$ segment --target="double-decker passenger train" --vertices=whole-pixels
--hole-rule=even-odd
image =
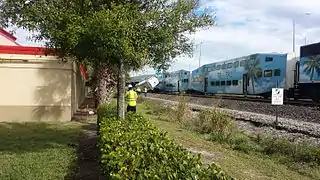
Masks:
[[[286,97],[296,99],[309,98],[315,101],[320,101],[320,43],[316,43],[300,47],[300,57],[295,57],[295,53],[258,53],[232,59],[206,64],[192,71],[182,70],[171,72],[158,73],[154,75],[158,78],[160,83],[156,88],[157,91],[168,92],[184,92],[193,93],[218,94],[258,95],[267,98],[271,96],[272,87],[284,88]]]

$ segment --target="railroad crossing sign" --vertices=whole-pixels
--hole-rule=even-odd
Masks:
[[[284,94],[283,92],[283,88],[272,88],[272,105],[283,105],[283,97],[284,99],[283,95]]]

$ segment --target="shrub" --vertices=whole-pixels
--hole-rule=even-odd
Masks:
[[[109,179],[231,179],[229,176],[225,175],[217,165],[213,164],[208,167],[204,167],[200,159],[200,156],[195,156],[180,146],[175,144],[167,135],[155,127],[142,115],[128,113],[125,120],[119,120],[114,117],[105,117],[101,122],[101,126],[99,130],[100,134],[100,139],[101,161],[104,167],[104,170]]]
[[[234,121],[228,114],[217,109],[208,110],[203,110],[199,112],[199,119],[196,125],[198,127],[198,131],[201,133],[218,133],[226,135],[229,135],[233,130],[235,126]]]
[[[175,116],[177,121],[181,123],[182,122],[186,120],[189,116],[189,113],[188,100],[187,96],[180,96],[177,107],[176,106],[176,111]]]
[[[100,124],[103,118],[112,117],[116,116],[116,106],[113,104],[102,104],[104,105],[100,105],[97,109],[97,121],[98,131],[100,128]],[[99,132],[98,133],[99,135]]]
[[[305,142],[297,144],[294,144],[287,141],[289,140],[283,139],[279,139],[267,137],[260,142],[262,147],[263,147],[263,153],[264,153],[268,155],[286,155],[290,157],[292,161],[298,162],[311,163],[315,163],[316,165],[320,165],[320,146],[316,146],[312,145],[309,143]]]

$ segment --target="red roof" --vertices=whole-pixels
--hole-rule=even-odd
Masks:
[[[17,43],[16,40],[17,38],[5,30],[1,28],[0,29],[0,35],[4,37],[10,41],[14,43],[19,46],[21,45]]]
[[[19,46],[6,46],[0,45],[0,54],[12,54],[31,55],[41,55],[54,54],[54,49],[49,49],[45,47],[40,47],[22,46],[14,41],[18,39],[6,31],[4,29],[0,28],[0,35],[17,44]],[[88,74],[85,68],[81,63],[79,67],[82,75],[84,76],[87,81],[88,79]],[[50,50],[50,52],[47,51]]]
[[[49,54],[48,49],[44,47],[39,47],[21,46],[1,46],[0,44],[0,54],[15,54],[32,55],[44,55]],[[52,52],[51,53],[52,55]]]

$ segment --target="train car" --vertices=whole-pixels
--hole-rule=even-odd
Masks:
[[[260,53],[258,54],[254,54],[247,56],[204,65],[192,72],[192,84],[191,86],[194,91],[200,91],[209,94],[238,94],[261,95],[266,97],[270,95],[272,88],[277,87],[285,87],[286,68],[287,58],[287,54],[275,53]]]
[[[304,98],[305,99],[311,99],[314,101],[319,101],[320,99],[320,43],[309,44],[311,45],[301,46],[300,49],[300,62],[298,62],[296,66],[295,79],[295,87],[290,90],[292,90],[290,94],[292,98],[292,96],[296,99]]]
[[[180,70],[176,71],[168,73],[164,73],[163,84],[164,88],[162,89],[167,92],[184,92],[188,90],[189,86],[189,82],[190,72],[185,70]]]
[[[204,87],[204,72],[205,72],[204,70],[206,66],[207,65],[204,65],[196,69],[191,72],[191,79],[190,77],[191,84],[189,90],[192,93],[203,93],[205,92]]]
[[[155,75],[155,77],[157,77],[159,81],[159,84],[155,87],[153,91],[156,92],[164,92],[165,90],[164,75],[164,73],[162,72],[157,72]]]

